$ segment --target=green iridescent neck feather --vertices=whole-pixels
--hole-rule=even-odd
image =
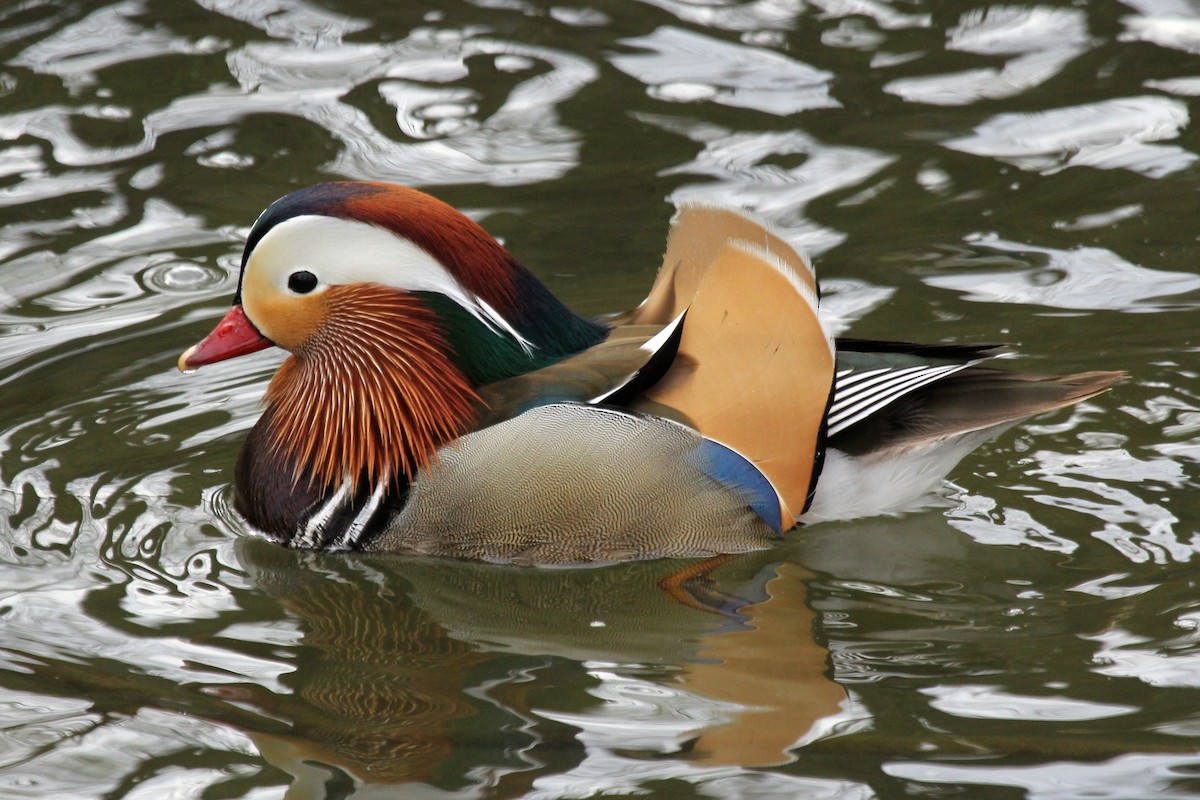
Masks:
[[[605,325],[579,317],[542,289],[553,303],[527,304],[524,313],[510,323],[525,340],[524,344],[507,331],[489,325],[452,300],[438,293],[417,293],[428,307],[437,314],[443,325],[443,332],[452,349],[455,362],[474,385],[480,386],[540,369],[604,341],[609,330]]]

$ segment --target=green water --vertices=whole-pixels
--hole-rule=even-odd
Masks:
[[[196,0],[55,3],[32,0],[0,6],[0,798],[522,797],[1105,798],[1200,797],[1200,595],[1197,591],[1200,344],[1200,144],[1190,120],[1200,94],[1200,10],[1181,0],[1010,5],[825,0],[404,3]],[[708,599],[742,609],[726,618],[675,602],[657,584],[686,563],[658,562],[588,570],[524,570],[437,561],[292,554],[249,536],[228,503],[232,464],[279,354],[267,352],[181,377],[177,355],[211,329],[230,301],[245,230],[273,198],[327,178],[384,179],[422,187],[475,216],[574,308],[593,315],[635,306],[651,283],[672,209],[693,198],[755,209],[816,257],[827,310],[852,336],[1017,345],[1013,368],[1058,372],[1124,368],[1132,377],[1106,396],[1021,425],[964,459],[931,509],[896,518],[814,526],[716,571]]]

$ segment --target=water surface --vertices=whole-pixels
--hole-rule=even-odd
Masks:
[[[0,796],[14,798],[616,797],[1200,797],[1200,601],[1197,594],[1200,343],[1200,145],[1190,119],[1200,93],[1200,11],[1176,1],[981,4],[823,0],[406,3],[198,0],[51,3],[29,0],[0,8]],[[964,459],[930,509],[895,518],[814,526],[717,571],[705,599],[738,612],[718,615],[674,601],[657,584],[685,562],[659,562],[585,570],[526,570],[437,561],[289,553],[249,536],[229,505],[230,468],[280,354],[268,352],[181,377],[177,354],[209,330],[229,303],[246,228],[271,200],[302,185],[333,178],[392,180],[427,189],[479,219],[574,308],[592,315],[635,306],[653,279],[671,211],[687,199],[750,207],[814,255],[837,327],[861,337],[1016,344],[1013,368],[1053,372],[1124,368],[1132,378],[1107,395],[1021,425]]]

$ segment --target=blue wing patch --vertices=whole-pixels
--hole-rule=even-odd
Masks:
[[[720,484],[744,497],[749,507],[764,520],[777,535],[782,535],[780,501],[774,488],[767,478],[745,457],[731,448],[713,440],[703,439],[695,452],[694,465]]]

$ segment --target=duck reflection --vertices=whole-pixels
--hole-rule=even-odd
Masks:
[[[665,690],[665,697],[699,696],[722,713],[690,720],[673,749],[700,764],[768,765],[789,761],[788,751],[839,710],[845,692],[825,676],[827,653],[813,637],[813,614],[805,604],[805,571],[770,554],[738,558],[689,588],[698,602],[684,605],[659,586],[682,562],[656,561],[587,569],[527,569],[446,561],[314,554],[246,540],[238,552],[252,580],[299,620],[303,641],[288,650],[295,669],[281,679],[291,693],[243,697],[267,715],[291,722],[289,734],[249,732],[265,758],[294,777],[293,796],[318,796],[334,783],[391,784],[419,782],[448,791],[488,785],[487,796],[516,796],[548,768],[557,773],[586,757],[581,731],[603,717],[603,674],[626,674]],[[637,718],[621,721],[636,735]],[[735,614],[704,609],[736,606]]]

